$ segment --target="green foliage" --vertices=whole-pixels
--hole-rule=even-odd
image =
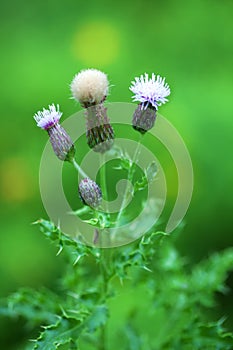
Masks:
[[[215,306],[215,292],[226,293],[227,289],[224,283],[228,273],[233,267],[233,249],[214,254],[191,269],[187,261],[179,255],[174,246],[173,238],[162,232],[154,232],[143,237],[134,243],[123,247],[112,249],[102,249],[84,245],[80,239],[74,239],[64,234],[53,223],[41,219],[37,223],[45,237],[55,244],[59,254],[63,255],[66,263],[66,270],[55,293],[45,289],[37,291],[26,289],[22,289],[8,297],[7,301],[2,301],[0,307],[0,314],[9,317],[23,317],[31,328],[42,327],[42,331],[38,333],[38,337],[25,348],[50,350],[57,349],[116,349],[120,348],[129,350],[160,350],[181,349],[188,350],[209,349],[229,350],[233,348],[233,333],[224,329],[223,320],[210,321],[209,309]],[[128,302],[125,311],[121,310],[116,306],[124,291],[129,294],[134,292],[134,298]]]
[[[134,193],[138,191],[144,190],[148,185],[149,184],[153,182],[157,174],[157,166],[155,162],[153,162],[155,161],[151,162],[145,170],[145,175],[143,175],[141,179],[135,182],[134,187]]]
[[[114,167],[115,169],[120,170],[125,170],[129,171],[132,167],[134,163],[133,162],[128,153],[120,148],[114,145],[110,152],[115,156],[117,157],[119,161],[118,165]]]
[[[21,316],[28,320],[28,322],[31,327],[41,323],[45,320],[49,323],[53,323],[57,317],[57,315],[59,312],[59,299],[57,295],[46,289],[39,291],[28,289],[23,288],[15,293],[8,297],[7,304],[2,303],[0,307],[0,314],[3,315],[13,317],[17,317]]]

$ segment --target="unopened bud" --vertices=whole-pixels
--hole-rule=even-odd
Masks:
[[[94,181],[89,178],[85,178],[80,182],[78,190],[80,197],[85,205],[87,205],[91,207],[96,208],[101,204],[102,198],[102,193],[100,188]]]

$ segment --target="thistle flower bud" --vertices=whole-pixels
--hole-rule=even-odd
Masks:
[[[168,101],[166,97],[170,95],[170,89],[167,83],[165,83],[165,78],[161,78],[158,74],[157,78],[154,72],[149,80],[148,74],[145,73],[145,76],[141,75],[140,78],[136,77],[129,89],[134,93],[133,101],[138,101],[139,105],[134,114],[132,123],[134,128],[143,134],[144,133],[152,128],[155,122],[156,116],[156,112],[161,104],[163,104]]]
[[[53,148],[54,152],[60,160],[66,161],[70,161],[74,158],[75,152],[75,148],[73,143],[70,137],[65,130],[65,129],[58,124],[55,124],[54,126],[47,130],[49,135],[51,144]]]
[[[52,105],[49,105],[49,109],[43,109],[43,111],[39,111],[35,114],[34,118],[37,122],[37,126],[47,131],[50,138],[50,141],[53,148],[54,152],[60,160],[66,161],[70,161],[73,159],[75,152],[75,148],[73,143],[70,137],[67,133],[64,128],[60,126],[59,121],[62,114],[59,110],[59,105],[57,105],[57,110],[53,103]]]
[[[156,116],[156,109],[151,106],[148,106],[147,110],[141,109],[141,104],[139,104],[134,113],[132,121],[133,128],[138,131],[142,134],[146,133],[149,130],[153,127],[155,122]]]
[[[100,188],[94,181],[89,178],[85,178],[80,182],[78,190],[80,197],[84,204],[94,208],[96,208],[101,204],[102,198],[102,193]]]
[[[110,121],[107,115],[107,108],[104,107],[102,103],[94,106],[87,108],[85,112],[86,120],[86,126],[87,130],[86,132],[87,142],[90,148],[97,152],[104,153],[112,147],[114,140],[114,131],[110,123]]]
[[[71,91],[74,98],[79,101],[82,106],[86,108],[93,105],[103,102],[108,94],[109,90],[109,83],[106,74],[96,69],[88,69],[80,72],[75,76],[71,84]]]
[[[86,133],[88,146],[96,152],[104,153],[113,146],[114,132],[109,119],[107,116],[107,109],[102,105],[109,91],[109,83],[106,74],[96,69],[88,69],[82,71],[75,76],[71,84],[71,91],[74,98],[79,101],[81,105],[85,108],[86,124],[87,129]]]

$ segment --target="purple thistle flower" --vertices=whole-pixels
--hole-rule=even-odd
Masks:
[[[43,111],[39,111],[33,116],[37,123],[37,126],[47,131],[50,138],[50,141],[53,148],[54,152],[60,160],[65,161],[71,161],[74,157],[75,152],[75,148],[73,143],[70,137],[65,130],[59,123],[62,114],[59,110],[59,105],[57,105],[57,111],[54,104],[49,105],[49,109],[43,109]]]
[[[84,204],[94,208],[96,208],[101,204],[102,198],[102,193],[100,188],[94,181],[89,178],[85,178],[80,182],[78,190],[80,197]]]
[[[170,95],[170,90],[169,85],[165,82],[165,78],[163,78],[158,75],[157,76],[152,72],[152,78],[149,79],[148,75],[146,72],[145,74],[135,78],[135,81],[132,81],[129,89],[135,94],[133,97],[133,101],[138,101],[141,105],[141,109],[147,109],[148,106],[152,106],[157,110],[160,105],[165,103],[169,100],[166,97]]]
[[[57,111],[54,104],[50,105],[49,104],[49,109],[47,109],[43,108],[43,111],[38,111],[34,116],[35,121],[37,122],[37,126],[45,130],[47,130],[52,127],[59,122],[60,118],[61,118],[62,114],[59,110],[59,105],[57,105]]]

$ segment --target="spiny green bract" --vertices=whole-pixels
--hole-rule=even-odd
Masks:
[[[146,235],[135,243],[123,247],[112,249],[102,249],[86,246],[80,241],[65,235],[49,221],[39,220],[38,223],[43,233],[57,248],[65,257],[66,270],[56,293],[44,289],[37,291],[26,289],[20,290],[9,297],[7,301],[2,301],[0,307],[0,314],[12,317],[22,317],[28,321],[27,326],[38,330],[38,338],[24,347],[28,349],[42,349],[46,350],[61,349],[79,349],[92,350],[97,349],[152,350],[233,350],[233,334],[224,329],[223,319],[211,322],[208,315],[208,309],[215,307],[214,292],[226,292],[225,282],[228,272],[233,268],[233,248],[213,255],[190,269],[186,259],[182,258],[174,247],[173,238],[161,232],[156,232]]]

